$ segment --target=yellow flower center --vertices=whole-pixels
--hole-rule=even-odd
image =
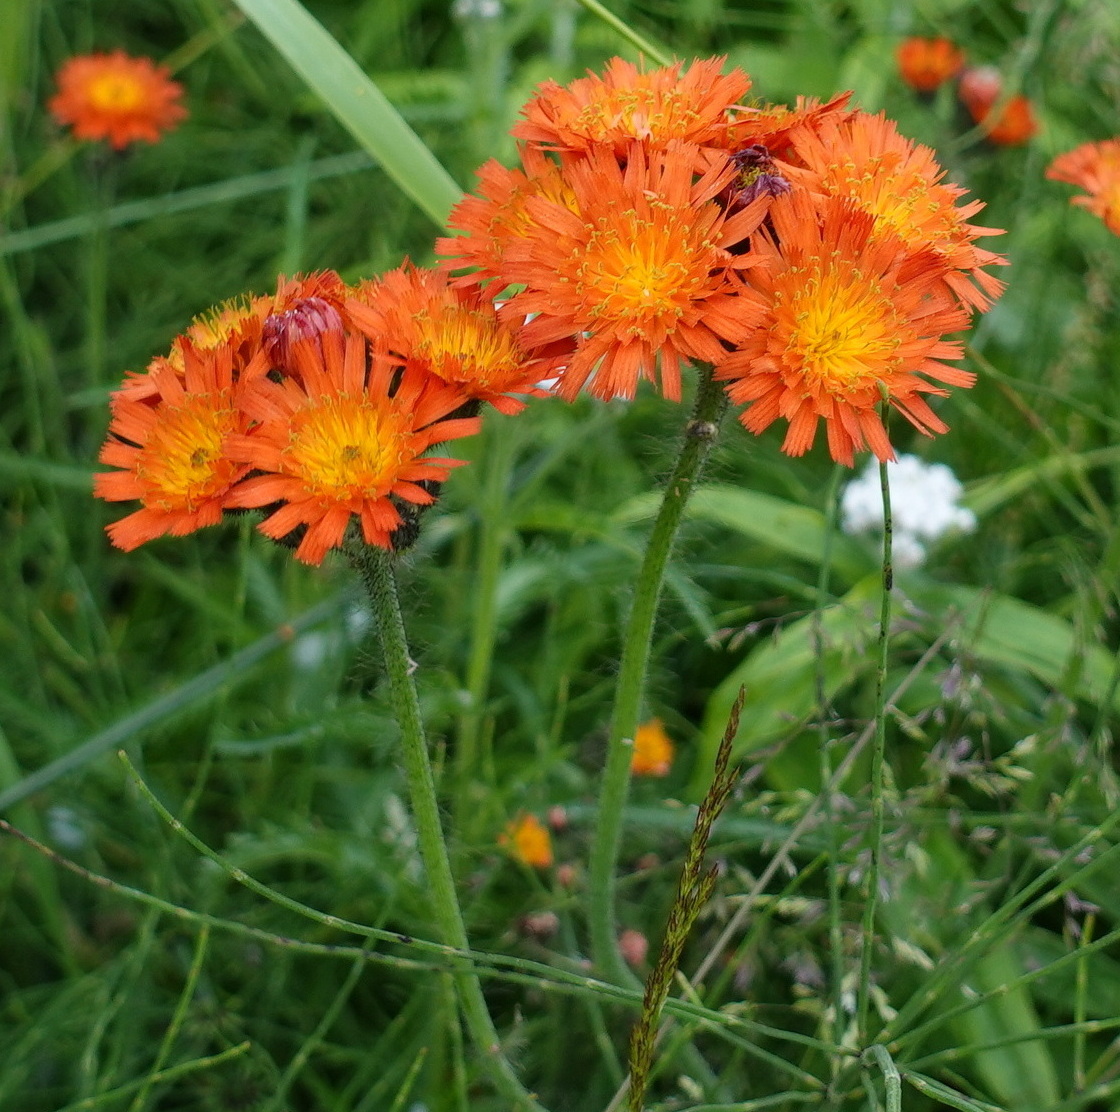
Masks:
[[[803,269],[793,267],[779,286],[772,339],[777,348],[784,351],[787,364],[835,393],[861,389],[883,378],[897,364],[896,352],[903,329],[891,302],[883,296],[877,285],[855,269],[844,272],[816,268],[807,275]]]
[[[428,363],[434,373],[446,382],[468,385],[475,383],[482,386],[503,382],[519,369],[523,359],[511,335],[499,327],[494,318],[475,311],[447,306],[430,315],[424,312],[417,319],[415,350],[418,357]]]
[[[355,398],[344,394],[337,397],[324,399],[296,414],[292,421],[289,443],[284,452],[285,470],[301,481],[310,494],[325,501],[345,502],[353,498],[368,499],[384,496],[397,478],[402,462],[403,432],[398,419],[388,412],[377,408],[367,398]]]
[[[145,491],[142,500],[145,506],[169,512],[195,512],[203,502],[220,494],[231,484],[238,466],[223,456],[225,438],[234,430],[235,415],[227,394],[217,395],[200,395],[187,398],[181,405],[161,410],[159,422],[140,452],[136,474]]]
[[[577,277],[585,304],[592,318],[615,321],[633,335],[642,335],[653,322],[672,329],[696,296],[709,269],[707,244],[699,251],[691,250],[692,228],[669,221],[656,226],[632,215],[629,227],[606,226],[596,229],[592,234],[577,269]]]
[[[142,106],[146,99],[145,86],[131,75],[116,73],[105,73],[95,78],[89,86],[89,100],[94,107],[102,111],[118,113],[132,111]]]
[[[685,101],[666,90],[639,88],[614,90],[584,107],[574,121],[574,130],[600,142],[620,134],[646,140],[652,139],[661,141],[686,135],[699,118],[698,113]]]
[[[916,171],[898,163],[898,158],[881,156],[871,159],[860,171],[851,163],[829,167],[826,180],[834,195],[852,197],[867,212],[874,216],[880,229],[893,232],[910,248],[922,246],[941,247],[959,237],[959,218],[950,198]]]

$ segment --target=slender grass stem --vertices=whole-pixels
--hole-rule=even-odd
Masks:
[[[842,1042],[843,1018],[841,999],[843,972],[843,950],[839,866],[839,833],[834,810],[833,773],[823,634],[821,616],[828,603],[833,541],[837,527],[839,485],[844,469],[838,463],[833,469],[826,495],[826,521],[817,588],[817,607],[813,615],[814,678],[818,711],[818,750],[820,774],[820,785],[828,855],[829,958],[831,987],[832,1039],[838,1046]],[[832,1074],[834,1081],[841,1065],[835,1055],[832,1060]]]
[[[880,476],[884,521],[882,574],[883,580],[878,643],[878,660],[874,718],[875,726],[871,773],[871,819],[870,856],[861,932],[861,952],[857,998],[857,1028],[860,1045],[867,1046],[870,1040],[868,1027],[871,990],[871,964],[874,945],[884,819],[884,777],[886,722],[885,696],[891,614],[891,596],[893,583],[892,546],[892,521],[887,463],[880,463]]]
[[[715,381],[710,367],[701,365],[694,410],[686,429],[679,457],[668,481],[639,572],[624,641],[609,733],[607,756],[600,789],[595,836],[590,859],[590,930],[593,959],[599,971],[621,984],[637,983],[618,950],[615,926],[615,877],[625,805],[629,786],[632,745],[642,707],[655,618],[667,563],[685,507],[713,444],[728,403],[722,387]]]
[[[413,674],[414,665],[410,658],[391,554],[374,546],[350,545],[348,555],[367,589],[380,633],[392,700],[402,736],[402,750],[420,851],[441,941],[461,951],[468,951],[468,941],[442,830],[434,782]],[[520,1082],[503,1053],[477,977],[467,961],[456,981],[461,1006],[472,1038],[486,1062],[493,1081],[513,1109],[526,1109],[543,1112],[542,1107]]]

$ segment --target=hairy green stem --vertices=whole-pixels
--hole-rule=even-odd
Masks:
[[[374,546],[351,544],[346,551],[353,567],[359,572],[369,595],[380,634],[392,701],[402,736],[402,751],[421,856],[424,864],[429,896],[442,942],[461,951],[468,951],[468,941],[442,829],[435,787],[408,647],[391,554]],[[503,1053],[478,980],[469,962],[464,962],[455,983],[470,1035],[486,1063],[494,1083],[513,1109],[544,1112],[533,1096],[523,1087]]]
[[[714,378],[710,367],[701,365],[694,411],[686,427],[680,454],[670,477],[649,540],[636,584],[623,646],[608,739],[607,756],[600,789],[595,835],[590,861],[590,929],[592,956],[599,972],[621,984],[637,983],[618,950],[615,926],[615,876],[626,800],[628,794],[633,740],[641,712],[655,618],[667,564],[685,507],[713,444],[728,403],[726,394]]]
[[[880,478],[884,519],[882,577],[882,593],[878,641],[878,660],[874,716],[875,728],[871,773],[871,818],[870,851],[861,935],[861,955],[857,1002],[857,1031],[860,1045],[866,1047],[870,1043],[868,1026],[871,989],[871,965],[874,943],[884,821],[884,774],[886,723],[885,696],[891,614],[891,598],[893,585],[892,536],[893,532],[887,464],[883,461],[880,465]]]

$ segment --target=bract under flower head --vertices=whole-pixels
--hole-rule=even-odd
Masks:
[[[942,336],[967,326],[968,313],[938,294],[939,262],[932,254],[912,256],[897,237],[879,234],[873,217],[845,199],[829,198],[818,213],[810,194],[796,190],[775,200],[768,215],[773,234],[763,231],[752,240],[758,264],[745,275],[763,315],[761,323],[739,348],[716,369],[734,403],[751,403],[740,419],[747,429],[758,434],[780,417],[790,422],[782,450],[796,457],[811,448],[819,422],[825,421],[831,455],[836,461],[852,467],[854,452],[869,447],[880,460],[893,459],[893,450],[875,407],[884,399],[924,434],[948,431],[921,395],[948,393],[918,375],[954,385],[971,386],[975,376],[939,362],[963,355],[960,343],[943,341]]]
[[[183,535],[219,521],[232,487],[248,472],[248,466],[231,458],[227,451],[231,437],[248,431],[248,421],[239,400],[247,383],[268,371],[263,357],[246,369],[241,382],[234,382],[234,353],[230,345],[203,350],[185,342],[181,348],[184,365],[182,374],[164,361],[150,371],[150,399],[116,398],[108,438],[99,455],[100,462],[122,469],[94,475],[94,495],[109,501],[140,500],[142,508],[107,528],[112,543],[126,551],[165,534]]]
[[[57,76],[58,92],[48,101],[48,108],[57,121],[71,127],[75,138],[82,140],[108,140],[115,149],[121,149],[138,140],[155,143],[188,114],[179,101],[183,91],[182,86],[169,79],[169,70],[145,57],[129,57],[122,49],[110,53],[96,53],[70,58],[60,69]]]
[[[428,375],[419,375],[406,368],[398,380],[388,362],[371,359],[363,336],[328,331],[316,339],[297,342],[292,349],[293,374],[277,382],[265,377],[243,400],[244,409],[257,425],[250,435],[231,438],[228,456],[262,473],[242,481],[230,495],[226,505],[251,508],[282,504],[258,528],[277,541],[306,526],[294,555],[305,563],[319,565],[329,549],[340,546],[352,517],[356,517],[365,543],[391,549],[391,534],[403,522],[392,498],[417,505],[429,505],[435,498],[421,483],[445,481],[451,468],[461,461],[422,456],[434,444],[473,434],[479,429],[478,419],[444,419],[464,402],[462,393]]]
[[[721,73],[725,57],[696,61],[682,73],[682,62],[644,72],[618,56],[610,60],[602,77],[592,73],[565,86],[545,81],[523,110],[524,119],[511,130],[515,137],[545,149],[583,153],[603,146],[624,157],[635,139],[648,150],[660,150],[679,140],[698,146],[725,147],[724,135],[732,108],[750,88],[750,78],[739,68],[726,75]]]
[[[526,202],[533,223],[506,249],[506,278],[524,286],[499,312],[508,320],[523,321],[523,342],[532,347],[569,342],[575,343],[557,390],[570,401],[590,379],[590,392],[601,398],[633,397],[640,377],[656,382],[659,368],[663,395],[679,400],[681,361],[716,361],[725,354],[723,339],[733,343],[755,323],[756,311],[735,293],[735,271],[751,264],[729,250],[742,242],[759,226],[771,199],[766,195],[730,217],[714,199],[729,183],[735,171],[728,159],[719,159],[706,174],[695,180],[696,148],[671,145],[663,152],[647,152],[634,142],[622,167],[612,152],[601,147],[565,170],[575,200],[572,208],[538,197]]]
[[[894,123],[883,115],[856,113],[845,121],[826,120],[817,133],[802,132],[793,143],[798,165],[790,165],[786,171],[793,182],[820,197],[845,199],[875,219],[876,232],[896,235],[911,253],[932,253],[941,263],[943,284],[963,305],[984,311],[1003,290],[1003,283],[982,269],[1007,260],[974,244],[980,236],[1001,234],[1001,230],[974,226],[967,221],[984,207],[979,199],[956,206],[966,190],[947,183],[931,149],[900,136]]]
[[[464,290],[451,287],[445,272],[406,265],[360,287],[344,307],[354,322],[392,362],[432,375],[461,391],[466,398],[491,404],[503,413],[517,413],[524,405],[507,394],[543,395],[534,384],[554,371],[553,363],[523,350],[515,328],[499,319],[493,304],[476,288]]]
[[[896,59],[900,73],[906,83],[919,92],[932,93],[961,70],[964,63],[964,54],[952,41],[944,37],[927,38],[919,37],[910,37],[901,42],[896,49]]]
[[[1082,206],[1102,219],[1111,232],[1120,236],[1120,137],[1096,142],[1086,143],[1056,157],[1046,171],[1046,178],[1072,184],[1083,188],[1089,196],[1078,196],[1071,199],[1072,204]]]

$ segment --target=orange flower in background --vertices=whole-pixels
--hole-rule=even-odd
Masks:
[[[961,70],[964,63],[964,53],[950,40],[943,37],[930,38],[910,37],[900,43],[896,49],[896,59],[900,73],[906,83],[919,92],[932,93]]]
[[[545,392],[533,385],[553,372],[555,366],[523,351],[514,328],[500,321],[492,303],[477,288],[466,290],[451,288],[445,272],[406,265],[360,287],[355,296],[346,302],[345,310],[359,328],[394,362],[430,374],[461,391],[466,398],[490,404],[503,413],[512,414],[523,408],[523,403],[507,396],[510,392],[540,396]]]
[[[430,505],[435,499],[422,483],[446,481],[450,469],[462,461],[422,456],[432,445],[473,434],[479,430],[478,418],[444,420],[465,401],[462,393],[426,375],[405,372],[397,383],[393,368],[385,360],[370,360],[365,338],[332,330],[292,346],[293,374],[277,382],[268,377],[257,382],[241,403],[256,426],[249,435],[233,436],[226,449],[230,458],[263,473],[241,481],[227,498],[227,507],[257,508],[282,503],[258,528],[267,536],[281,541],[303,526],[307,528],[294,554],[303,562],[318,566],[328,550],[340,545],[353,516],[357,518],[365,543],[391,549],[391,535],[403,522],[390,496],[415,505]]]
[[[550,835],[548,830],[533,814],[522,814],[508,824],[504,832],[499,835],[498,840],[499,844],[508,848],[510,855],[525,865],[536,868],[549,868],[554,861]]]
[[[958,386],[972,386],[974,375],[939,362],[962,357],[962,345],[941,338],[968,325],[968,313],[939,294],[941,263],[933,252],[911,255],[899,238],[878,232],[875,219],[846,199],[829,198],[818,213],[810,194],[796,190],[774,201],[768,216],[774,235],[763,232],[754,238],[753,249],[760,263],[745,276],[764,314],[758,328],[716,370],[733,402],[750,404],[739,419],[749,431],[760,433],[781,417],[790,423],[781,450],[796,457],[811,448],[820,421],[825,422],[830,452],[834,460],[852,467],[854,452],[868,447],[882,461],[895,455],[876,407],[884,399],[925,435],[948,431],[921,395],[948,393],[919,376]]]
[[[660,719],[654,718],[639,726],[635,734],[630,766],[633,774],[639,776],[664,777],[670,772],[675,752],[674,744],[666,732]]]
[[[1075,185],[1085,190],[1088,196],[1077,196],[1071,199],[1072,204],[1082,206],[1102,219],[1110,231],[1120,236],[1120,137],[1096,142],[1086,143],[1055,158],[1046,171],[1046,178]]]
[[[246,464],[229,458],[228,449],[231,438],[248,430],[248,420],[238,401],[243,385],[268,371],[263,356],[244,371],[241,383],[235,383],[233,350],[229,345],[202,351],[187,343],[181,348],[184,365],[182,375],[165,360],[150,371],[151,400],[116,398],[107,441],[99,455],[99,462],[122,469],[94,475],[94,495],[108,501],[140,500],[143,508],[107,527],[112,544],[127,551],[165,534],[180,536],[219,522],[232,487],[250,470]]]
[[[730,183],[735,169],[727,159],[694,181],[695,150],[672,146],[665,152],[648,156],[635,142],[623,168],[612,152],[599,148],[568,168],[575,209],[536,196],[526,202],[533,223],[506,247],[505,273],[509,281],[525,285],[499,310],[502,318],[521,323],[522,341],[531,348],[574,342],[557,391],[569,401],[590,381],[589,391],[599,398],[633,397],[640,378],[660,382],[662,394],[673,401],[681,397],[681,363],[696,360],[715,362],[725,354],[724,340],[734,342],[754,325],[757,315],[749,303],[735,295],[734,271],[753,264],[729,249],[743,243],[763,219],[770,197],[762,197],[730,217],[713,198]]]
[[[1039,126],[1031,102],[1022,94],[1015,94],[1000,104],[1003,93],[1001,76],[993,66],[969,68],[961,77],[958,87],[958,95],[975,123],[983,128],[987,139],[998,145],[1012,146],[1025,144],[1037,131]]]
[[[682,74],[682,62],[644,72],[618,56],[609,61],[603,76],[592,73],[564,87],[552,81],[543,83],[522,111],[524,119],[511,130],[514,137],[549,150],[584,153],[603,146],[624,157],[635,139],[648,150],[661,150],[674,140],[704,146],[724,147],[729,110],[745,95],[751,84],[749,77],[737,67],[729,74],[720,74],[725,57],[696,61]]]
[[[1001,230],[975,226],[967,221],[985,206],[978,199],[956,206],[966,191],[944,181],[944,171],[936,161],[933,150],[902,137],[893,121],[883,116],[858,112],[843,120],[827,119],[818,132],[802,132],[793,143],[798,164],[784,167],[789,179],[821,198],[843,198],[875,218],[876,232],[896,235],[911,253],[932,253],[942,264],[942,282],[962,305],[985,312],[1004,289],[1003,283],[982,268],[1007,262],[1003,257],[975,245],[974,240],[983,236],[1001,234]]]
[[[145,57],[129,57],[121,49],[109,54],[97,53],[70,58],[61,68],[56,77],[58,92],[48,101],[48,108],[58,123],[71,126],[75,138],[82,140],[108,140],[114,149],[121,149],[138,140],[154,143],[187,116],[187,111],[179,102],[183,87],[169,78],[169,70]]]

